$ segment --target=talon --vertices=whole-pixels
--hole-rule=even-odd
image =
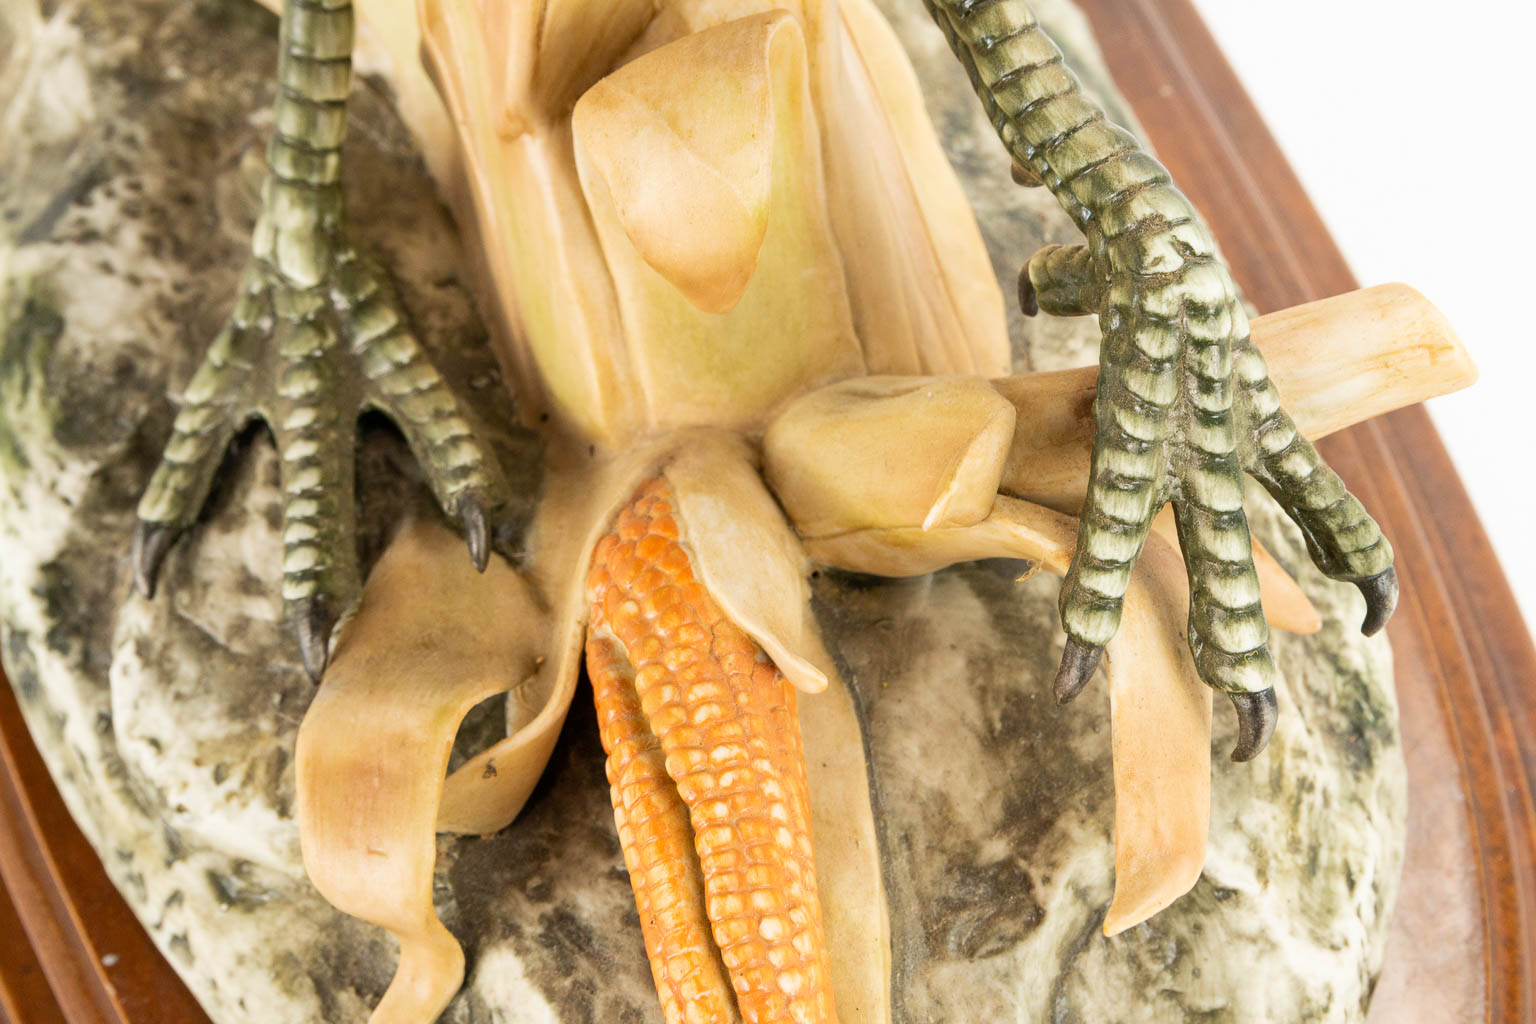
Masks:
[[[1373,636],[1385,626],[1395,610],[1400,595],[1395,569],[1389,568],[1378,574],[1355,583],[1365,599],[1368,608],[1360,630],[1365,637]]]
[[[489,556],[489,532],[485,507],[478,495],[468,491],[457,500],[457,511],[467,544],[472,563],[477,571],[483,573],[487,568]]]
[[[301,600],[295,604],[296,626],[303,664],[312,681],[318,685],[328,663],[330,637],[338,618],[331,608],[331,600],[323,594]]]
[[[1055,697],[1059,705],[1066,705],[1078,695],[1096,670],[1103,652],[1103,647],[1084,644],[1069,636],[1066,643],[1062,660],[1054,684]]]
[[[1015,160],[1012,164],[1010,172],[1012,180],[1021,187],[1029,188],[1044,187],[1045,182],[1035,170]]]
[[[1039,313],[1038,296],[1030,276],[1027,263],[1020,271],[1018,279],[1018,301],[1023,314],[1028,317],[1034,317]]]
[[[1239,738],[1231,754],[1232,762],[1249,762],[1264,750],[1273,734],[1278,718],[1278,704],[1274,688],[1270,688],[1254,693],[1233,692],[1228,694],[1236,710],[1239,724]]]
[[[182,532],[180,528],[170,524],[140,520],[136,527],[132,543],[132,560],[135,587],[146,599],[154,597],[159,569],[167,552]]]

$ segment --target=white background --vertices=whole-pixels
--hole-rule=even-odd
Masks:
[[[1531,0],[1476,0],[1434,4],[1411,0],[1194,0],[1200,12],[1249,92],[1363,285],[1400,280],[1415,286],[1445,311],[1481,369],[1481,381],[1463,393],[1432,400],[1428,406],[1516,592],[1528,625],[1536,632],[1536,256],[1536,9]]]

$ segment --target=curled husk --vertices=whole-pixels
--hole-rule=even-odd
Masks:
[[[537,704],[542,683],[537,642],[548,627],[547,616],[524,580],[498,560],[479,575],[464,557],[460,539],[441,525],[419,521],[403,528],[370,575],[359,608],[341,634],[333,661],[300,729],[297,746],[297,806],[304,866],[314,884],[337,908],[390,930],[400,941],[401,957],[396,976],[372,1018],[377,1024],[414,1024],[434,1018],[454,995],[463,977],[464,954],[434,913],[432,894],[436,823],[451,749],[461,720],[478,702],[516,688]],[[531,733],[508,772],[531,786],[553,747],[554,730]]]

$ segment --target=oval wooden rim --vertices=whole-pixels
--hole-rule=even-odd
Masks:
[[[1401,670],[1424,674],[1454,735],[1467,829],[1477,852],[1482,915],[1487,1022],[1522,1024],[1536,1019],[1536,804],[1536,651],[1484,531],[1424,410],[1416,407],[1354,428],[1323,443],[1324,453],[1378,517],[1396,545],[1405,598],[1389,631]],[[1213,225],[1239,282],[1262,311],[1273,310],[1352,289],[1356,282],[1270,134],[1188,0],[1078,0],[1089,16],[1117,81],[1179,182]],[[0,1019],[29,1024],[207,1024],[204,1014],[122,901],[55,790],[25,729],[9,686],[0,688],[0,963]]]

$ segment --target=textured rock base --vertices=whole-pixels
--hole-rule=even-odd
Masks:
[[[183,386],[229,307],[246,251],[274,83],[276,20],[245,0],[137,0],[39,10],[27,0],[0,10],[0,468],[0,594],[4,663],[56,782],[116,883],[216,1022],[362,1021],[389,979],[395,955],[387,936],[330,910],[303,878],[292,816],[294,734],[311,693],[280,615],[277,462],[258,430],[238,445],[201,526],[171,553],[156,600],[132,596],[127,558],[133,509],[173,416],[165,395]],[[1387,644],[1358,637],[1359,596],[1311,571],[1299,540],[1256,492],[1253,519],[1264,542],[1302,581],[1329,624],[1316,638],[1275,637],[1283,713],[1272,748],[1252,765],[1230,765],[1231,712],[1218,702],[1211,852],[1201,883],[1165,913],[1112,940],[1097,931],[1114,882],[1107,698],[1100,683],[1065,710],[1049,697],[1061,646],[1052,576],[1014,582],[1021,565],[989,562],[901,583],[825,575],[815,581],[820,615],[863,714],[889,884],[896,1021],[1359,1021],[1380,961],[1402,855],[1405,786]],[[660,1020],[613,824],[588,692],[580,692],[547,776],[522,818],[499,836],[440,840],[439,910],[470,952],[469,980],[446,1022],[647,1022]],[[363,240],[395,271],[425,343],[497,434],[508,467],[537,467],[537,443],[514,427],[468,291],[458,238],[389,106],[387,83],[361,77],[348,152],[349,202]],[[1077,240],[1048,196],[1009,185],[1006,159],[918,0],[884,2],[930,87],[930,108],[971,191],[1003,281],[1041,242]],[[404,445],[385,427],[366,429],[361,463],[365,564],[401,509],[426,501]],[[1094,358],[1093,321],[1021,321],[1014,316],[1020,364],[1048,370]],[[1059,3],[1040,5],[1092,85],[1106,83],[1076,12]],[[500,716],[493,706],[471,719],[493,732]],[[535,494],[533,468],[518,486]]]

